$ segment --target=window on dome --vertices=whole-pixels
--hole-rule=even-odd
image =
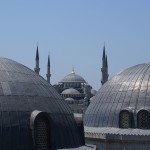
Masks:
[[[43,117],[42,117],[38,119],[35,125],[35,135],[37,150],[48,150],[49,148],[49,124],[47,119]]]
[[[150,113],[146,110],[140,110],[137,115],[137,127],[143,129],[149,129],[150,127]]]
[[[30,122],[30,127],[32,132],[32,136],[35,149],[36,150],[50,150],[51,140],[51,129],[50,122],[51,122],[48,114],[47,113],[36,110],[31,113]]]
[[[131,121],[132,117],[131,119],[131,113],[127,110],[122,110],[119,115],[119,127],[122,128],[131,128]]]

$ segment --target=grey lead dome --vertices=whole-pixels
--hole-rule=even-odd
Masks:
[[[76,72],[71,72],[71,73],[64,77],[60,82],[60,83],[67,82],[78,82],[85,83],[85,82],[84,78],[77,74],[74,73]]]
[[[65,90],[60,94],[81,94],[78,90],[71,88]]]
[[[137,112],[141,109],[150,109],[150,63],[143,63],[145,64],[140,64],[129,68],[119,73],[112,78],[101,87],[91,102],[85,114],[84,119],[85,126],[92,127],[119,127],[119,113],[122,109],[129,108],[133,109],[133,115],[136,117]]]
[[[31,113],[36,110],[36,112],[39,111],[46,112],[51,119],[51,123],[52,131],[51,130],[53,145],[54,150],[58,148],[78,147],[82,144],[80,136],[74,119],[69,107],[61,97],[49,83],[40,76],[28,68],[14,61],[4,58],[0,58],[0,149],[7,150],[9,149],[14,150],[33,150],[33,143],[30,126],[30,121]]]

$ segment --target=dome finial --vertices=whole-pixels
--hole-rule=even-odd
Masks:
[[[73,64],[72,72],[70,73],[75,74],[75,71],[74,66]]]

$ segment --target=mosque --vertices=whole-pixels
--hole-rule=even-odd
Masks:
[[[47,81],[39,75],[39,59],[38,48],[37,46],[36,61],[36,66],[33,71],[22,64],[6,58],[0,58],[0,130],[0,150],[54,150],[58,149],[71,150],[138,150],[149,150],[150,144],[150,63],[139,64],[126,69],[120,72],[110,79],[108,81],[108,69],[107,56],[105,53],[105,47],[104,45],[102,60],[102,78],[101,82],[102,86],[96,94],[92,93],[91,86],[80,76],[76,74],[74,70],[66,76],[56,85],[52,86],[50,83],[50,57],[48,57],[47,72]],[[69,105],[68,101],[80,101],[87,105],[87,108],[81,107],[84,119],[80,116],[75,115],[78,110],[78,104],[73,111],[73,106]]]
[[[74,68],[71,73],[65,76],[62,80],[57,83],[59,84],[54,85],[55,88],[65,100],[71,108],[73,112],[74,113],[83,114],[88,106],[90,102],[90,98],[94,96],[95,94],[93,89],[92,91],[92,87],[86,82],[84,78],[79,75],[75,73]]]
[[[93,88],[92,90],[92,86],[87,83],[84,78],[79,75],[75,73],[74,66],[73,69],[71,72],[58,82],[59,83],[52,86],[56,89],[56,90],[62,97],[70,107],[72,111],[74,114],[78,114],[82,115],[85,111],[87,108],[89,104],[91,99],[95,96],[96,92]],[[36,56],[36,66],[34,70],[38,75],[40,70],[39,65],[39,54],[38,47],[37,45]],[[51,75],[50,70],[50,58],[48,55],[47,72],[46,76],[47,78],[47,82],[50,83],[50,79]],[[108,78],[105,76],[103,82],[106,82]],[[105,66],[104,71],[103,69],[104,75],[107,70],[107,69],[105,70],[106,67]],[[104,66],[106,64],[106,66],[107,66],[107,62],[106,62],[104,62]]]

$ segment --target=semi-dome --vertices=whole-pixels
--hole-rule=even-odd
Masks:
[[[137,128],[150,128],[149,120],[148,116],[150,116],[150,63],[143,63],[145,64],[140,64],[129,68],[119,73],[112,78],[101,87],[91,102],[91,103],[86,111],[84,118],[84,120],[85,126],[92,127],[106,127]],[[125,112],[126,113],[121,113],[121,112]]]
[[[32,150],[40,146],[46,147],[47,145],[54,149],[64,148],[77,147],[83,144],[79,131],[77,127],[72,113],[69,107],[61,97],[56,91],[48,82],[31,70],[23,65],[11,60],[4,58],[0,58],[0,120],[1,127],[0,134],[0,149],[9,150],[7,149],[17,150],[15,149],[23,150]],[[45,132],[51,133],[46,135]],[[43,141],[42,138],[46,138]]]
[[[85,82],[84,78],[77,74],[73,71],[72,72],[63,78],[60,82],[61,83],[70,82],[74,82],[85,83],[86,81]]]
[[[77,95],[81,93],[77,90],[73,88],[70,88],[65,90],[60,94],[65,94],[74,95],[78,94]]]
[[[69,97],[64,100],[68,101],[74,101],[74,99],[70,97]]]

